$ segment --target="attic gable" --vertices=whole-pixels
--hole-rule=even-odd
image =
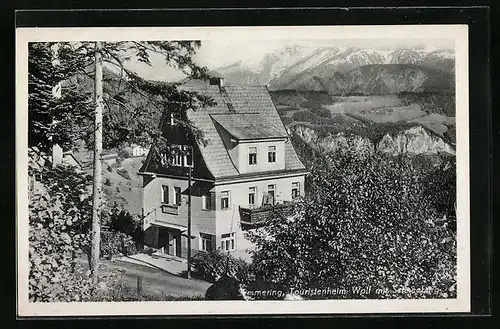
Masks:
[[[199,142],[198,149],[205,164],[212,177],[217,180],[227,177],[236,177],[241,176],[231,159],[216,126],[221,121],[233,134],[243,138],[248,138],[254,136],[273,136],[273,138],[287,138],[288,134],[265,86],[237,86],[227,85],[223,87],[198,80],[188,81],[180,87],[186,91],[200,94],[210,98],[216,103],[211,106],[207,106],[188,111],[187,116],[191,123],[203,132],[205,143]],[[285,171],[305,171],[305,167],[300,161],[291,143],[289,141],[285,143]],[[253,127],[259,127],[256,132],[252,131],[252,123],[245,122],[244,118],[249,118],[251,122],[257,123]],[[249,115],[257,115],[254,117],[246,117]]]

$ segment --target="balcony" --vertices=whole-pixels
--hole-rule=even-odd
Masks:
[[[177,205],[166,204],[162,204],[160,207],[162,213],[167,214],[174,215],[178,215],[179,213],[179,206]]]
[[[293,202],[287,202],[273,205],[269,205],[248,209],[250,208],[239,207],[240,217],[240,221],[243,229],[256,228],[264,225],[266,220],[267,219],[274,214],[274,215],[279,214],[285,216],[290,215],[293,210]]]

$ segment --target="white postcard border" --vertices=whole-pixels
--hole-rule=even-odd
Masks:
[[[151,27],[145,28],[131,27],[107,28],[16,28],[16,188],[17,260],[18,316],[51,316],[184,315],[267,314],[321,314],[447,312],[470,312],[470,306],[469,176],[468,41],[468,25],[379,25],[375,26],[306,26],[214,27]],[[82,303],[78,302],[64,303],[29,303],[28,298],[28,276],[29,270],[28,247],[28,156],[27,151],[28,121],[28,42],[50,41],[189,40],[233,39],[361,39],[411,38],[453,38],[455,42],[456,73],[457,183],[457,299],[389,300],[335,300],[313,301],[200,301],[144,302]]]

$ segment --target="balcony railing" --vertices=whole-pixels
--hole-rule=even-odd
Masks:
[[[268,205],[255,208],[249,208],[239,207],[240,216],[240,220],[243,229],[248,228],[260,227],[265,224],[266,219],[267,219],[271,216],[281,215],[286,216],[290,215],[293,209],[293,202],[288,202],[272,205]]]
[[[179,213],[179,206],[177,205],[163,204],[159,207],[161,208],[161,212],[165,214],[176,215],[180,214]]]

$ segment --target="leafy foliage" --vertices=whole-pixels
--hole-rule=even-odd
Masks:
[[[402,92],[397,94],[398,98],[402,101],[403,105],[419,104],[421,107],[421,109],[427,113],[433,113],[442,114],[451,117],[456,117],[455,108],[455,95],[452,93],[424,92]]]
[[[295,215],[287,218],[275,217],[270,219],[264,234],[257,232],[250,235],[257,248],[253,255],[252,269],[257,276],[286,290],[329,287],[343,287],[350,293],[334,296],[316,296],[316,298],[439,298],[456,296],[455,286],[456,260],[456,239],[454,233],[442,220],[438,211],[427,202],[423,196],[425,190],[421,175],[404,157],[396,158],[377,156],[365,158],[346,155],[331,160],[334,168],[325,174],[317,175],[312,171],[313,179],[319,188],[313,198],[305,198],[296,205]],[[370,295],[358,295],[352,292],[352,287],[372,287]]]
[[[135,253],[136,250],[134,242],[132,239],[132,237],[122,232],[112,231],[101,231],[101,238],[100,249],[101,257],[105,257],[110,258],[114,256],[121,255],[127,255]]]
[[[105,110],[103,114],[104,148],[118,147],[128,143],[135,143],[145,146],[153,142],[165,144],[159,123],[164,116],[171,112],[175,114],[179,126],[185,127],[195,139],[203,140],[201,131],[192,125],[186,116],[186,110],[213,103],[211,99],[193,92],[181,90],[178,83],[171,84],[144,79],[128,68],[127,62],[133,59],[151,66],[150,53],[161,54],[165,59],[165,64],[177,68],[192,78],[207,79],[206,69],[197,65],[192,58],[196,50],[200,45],[200,41],[146,41],[144,42],[103,42],[102,55],[104,64],[103,79]],[[93,65],[95,52],[94,42],[80,42],[78,43],[29,43],[29,83],[30,147],[35,145],[46,150],[54,143],[58,143],[65,149],[71,148],[77,139],[83,139],[89,148],[93,145],[93,123],[91,115],[93,113],[94,71]],[[52,88],[62,81],[61,99],[53,97]]]
[[[91,92],[82,90],[78,85],[68,79],[86,66],[86,57],[81,53],[73,51],[72,46],[68,43],[58,43],[58,64],[54,65],[54,43],[29,43],[28,48],[28,100],[29,146],[36,146],[43,151],[48,151],[54,142],[66,149],[72,147],[74,142],[79,138],[83,138],[86,129],[89,125],[90,116],[92,112]],[[53,97],[53,88],[63,80],[66,82],[62,85],[61,98]]]
[[[120,279],[113,273],[105,273],[96,284],[92,283],[77,262],[77,256],[89,252],[89,226],[91,214],[90,178],[65,167],[50,168],[42,166],[30,166],[30,177],[37,179],[36,188],[31,189],[29,204],[29,258],[30,262],[29,285],[29,297],[31,301],[63,301],[108,300],[110,291]],[[206,69],[193,62],[193,55],[200,45],[200,41],[161,41],[129,42],[103,42],[102,57],[105,64],[103,81],[105,106],[103,122],[104,146],[108,148],[125,143],[137,143],[144,146],[152,143],[159,149],[165,146],[160,119],[171,113],[176,114],[177,125],[186,128],[194,139],[202,140],[202,133],[189,122],[185,111],[206,104],[211,104],[212,100],[194,93],[181,90],[178,84],[168,84],[145,80],[127,68],[126,62],[133,58],[148,65],[151,52],[164,56],[166,65],[174,66],[192,78],[207,78]],[[30,43],[28,47],[29,55],[29,101],[28,105],[29,125],[29,147],[35,146],[41,157],[46,158],[54,144],[58,144],[65,150],[75,147],[79,140],[84,140],[89,148],[93,146],[93,109],[95,44],[91,42],[60,42],[56,43]],[[122,252],[129,252],[132,237],[122,232],[103,235],[103,253],[114,253],[120,243]],[[97,209],[103,216],[100,221],[105,222],[107,213]]]
[[[221,278],[226,276],[234,278],[240,282],[247,282],[249,278],[249,265],[244,260],[235,258],[229,254],[222,252],[219,248],[214,251],[208,252],[198,252],[192,259],[193,273],[193,277],[205,280],[210,282],[214,282]]]
[[[51,170],[44,167],[37,170],[31,168],[32,174],[37,176],[41,185],[31,193],[29,201],[29,222],[30,226],[29,235],[29,259],[30,263],[29,282],[29,295],[31,301],[42,301],[73,300],[84,297],[81,294],[89,294],[90,287],[84,284],[85,278],[75,276],[76,266],[75,259],[76,255],[86,251],[88,247],[88,238],[89,221],[91,214],[91,200],[88,188],[88,177],[82,175],[69,168],[61,166]]]
[[[316,116],[324,118],[328,118],[332,117],[331,111],[327,109],[322,107],[318,107],[316,108],[312,108],[311,110]]]
[[[306,122],[314,123],[316,120],[316,115],[312,112],[309,110],[302,110],[295,112],[292,116],[293,121]]]

